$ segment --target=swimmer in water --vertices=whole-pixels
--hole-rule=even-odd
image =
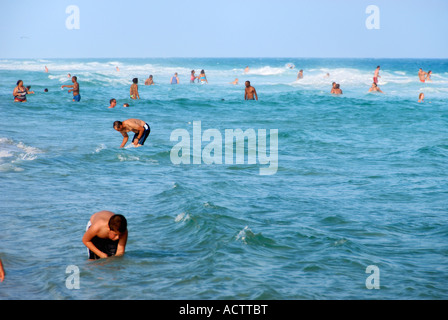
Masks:
[[[72,80],[73,85],[62,85],[61,87],[62,89],[66,87],[69,88],[73,88],[67,92],[70,92],[68,93],[73,92],[73,102],[78,102],[81,100],[79,84],[77,81],[77,77],[73,75]]]
[[[383,93],[376,83],[374,82],[373,81],[371,88],[370,86],[369,92],[378,92]]]
[[[153,76],[151,75],[150,74],[148,79],[146,79],[145,84],[146,85],[154,85]]]
[[[422,70],[422,68],[419,68],[418,76],[420,81],[424,83],[426,80],[426,78],[425,78],[427,74],[427,73]]]
[[[237,79],[239,78],[234,78],[236,79],[232,82],[230,82],[230,84],[237,85],[239,80]]]
[[[88,250],[89,259],[100,259],[107,258],[111,256],[121,256],[125,253],[125,249],[128,237],[127,221],[124,216],[115,214],[109,211],[100,211],[93,214],[88,223],[82,241]]]
[[[131,81],[133,81],[133,83],[130,88],[130,98],[135,100],[136,99],[140,99],[138,91],[138,78],[135,78]]]
[[[246,89],[245,87],[245,92],[244,99],[247,100],[257,100],[258,102],[258,97],[255,88],[250,85],[250,81],[246,81],[245,83]]]
[[[107,108],[114,108],[117,104],[117,102],[115,98],[112,98],[110,101],[110,106]]]
[[[432,72],[433,71],[429,70],[426,76],[425,80],[428,81],[432,81],[431,76]]]
[[[16,84],[18,85],[13,89],[14,102],[26,102],[27,100],[26,96],[28,93],[28,89],[24,87],[23,82],[22,80],[18,80]]]
[[[205,72],[204,70],[201,70],[200,76],[198,78],[200,83],[205,84],[203,83],[208,83],[208,81],[206,77]]]
[[[339,95],[343,93],[341,89],[340,90],[340,85],[336,83],[334,83],[334,85],[331,91],[332,94]]]
[[[178,72],[177,74],[176,72],[172,78],[171,77],[170,83],[173,84],[179,84]]]
[[[192,70],[191,72],[190,83],[194,83],[195,79],[199,78],[195,75],[195,70]]]
[[[249,72],[249,68],[250,67],[246,66],[244,72],[244,73],[248,73]]]
[[[142,120],[136,119],[129,119],[122,122],[120,121],[115,121],[113,125],[114,129],[122,134],[123,138],[122,145],[121,143],[120,148],[124,148],[129,139],[128,132],[132,131],[134,134],[132,141],[135,147],[143,146],[146,140],[150,133],[150,126]]]
[[[297,79],[296,80],[302,79],[303,77],[303,70],[300,70],[297,76]]]
[[[418,102],[421,103],[419,102],[424,102],[424,93],[420,93],[419,96]]]

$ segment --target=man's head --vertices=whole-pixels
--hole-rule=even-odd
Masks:
[[[121,130],[123,126],[122,122],[120,121],[115,121],[113,124],[113,128],[118,131],[122,131]]]
[[[134,84],[138,84],[138,78],[135,78],[132,80]]]
[[[250,87],[250,81],[246,81],[245,84],[246,87]]]
[[[127,231],[127,222],[126,218],[122,215],[116,214],[111,217],[109,221],[109,230],[110,228],[109,234],[109,238],[114,241],[119,239],[119,237]]]
[[[117,103],[115,98],[111,98],[113,99],[110,99],[110,105],[114,105],[115,107],[116,103]]]
[[[72,77],[72,81],[74,84],[77,80],[77,77],[75,76]]]

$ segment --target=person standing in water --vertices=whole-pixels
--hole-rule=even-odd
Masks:
[[[138,78],[134,78],[133,81],[133,83],[130,88],[130,98],[135,100],[136,99],[140,99],[138,91]]]
[[[303,79],[303,70],[300,70],[297,76],[297,79],[295,80]]]
[[[81,100],[79,84],[77,81],[77,77],[73,75],[72,80],[73,85],[62,85],[61,87],[62,89],[67,87],[68,88],[73,88],[68,91],[69,92],[73,92],[73,102],[78,102]]]
[[[422,82],[424,83],[426,80],[427,73],[422,70],[422,68],[419,68],[418,76],[421,83]]]
[[[170,83],[173,84],[179,84],[178,72],[177,74],[176,72],[172,78],[171,77]]]
[[[16,84],[18,85],[13,89],[14,102],[26,102],[27,100],[26,96],[29,92],[27,88],[25,88],[22,80],[18,80]]]
[[[146,85],[154,85],[153,76],[151,75],[150,74],[148,79],[146,79],[145,84]]]
[[[197,77],[195,74],[195,70],[192,70],[191,72],[190,83],[194,83],[194,82]]]
[[[203,71],[202,69],[199,78],[198,76],[199,81],[201,84],[208,83],[208,81],[206,77],[204,69]]]
[[[258,98],[257,93],[254,87],[251,86],[250,81],[246,81],[245,83],[246,89],[245,87],[245,92],[244,99],[247,100],[257,100],[258,102]]]
[[[374,72],[373,81],[376,84],[378,84],[378,78],[380,78],[379,74],[380,66],[377,66],[377,67]]]

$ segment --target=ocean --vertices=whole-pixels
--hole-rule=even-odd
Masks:
[[[448,260],[448,60],[374,59],[200,58],[118,59],[0,59],[0,113],[4,122],[0,128],[0,256],[7,274],[0,286],[0,299],[77,300],[107,299],[220,300],[448,299]],[[82,239],[89,216],[103,209],[124,215],[128,221],[129,238],[124,256],[89,262]],[[112,127],[114,120],[143,119],[152,129],[144,147],[119,149],[123,137]],[[256,133],[255,146],[247,141],[242,149],[244,161],[225,161],[227,147],[234,144],[224,140],[226,129]],[[34,91],[25,103],[14,103],[12,93],[19,78]],[[77,75],[82,99],[78,104],[62,85],[71,84],[68,74]],[[181,140],[175,132],[189,133],[182,153],[188,161],[178,164],[172,161],[181,155],[173,150]],[[257,91],[259,101],[244,101],[244,82],[248,79]],[[381,65],[379,86],[384,93],[368,93],[376,65]],[[260,136],[266,131],[266,156],[279,159],[268,164],[260,155]],[[209,84],[190,83],[190,71],[195,69],[197,76],[203,68]],[[139,78],[139,101],[129,99],[129,89],[133,78]],[[417,76],[418,69],[432,70],[432,82],[420,82]],[[338,96],[330,94],[332,82],[339,83],[344,94]],[[169,78],[177,71],[181,83],[171,86]],[[153,74],[155,86],[143,85],[148,76]],[[194,125],[200,123],[199,141],[195,138]],[[116,108],[108,108],[110,98],[118,99]],[[213,163],[205,157],[213,145]],[[298,70],[303,69],[304,78],[297,80]],[[418,103],[419,93],[425,93],[424,102]],[[273,169],[267,174],[261,174],[269,165]],[[249,154],[255,155],[255,161],[249,161]],[[238,77],[238,85],[229,84]]]

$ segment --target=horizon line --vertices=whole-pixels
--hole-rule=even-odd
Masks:
[[[23,57],[19,58],[15,57],[0,57],[0,59],[5,60],[5,59],[12,60],[37,59],[74,59],[72,60],[81,59],[360,59],[383,60],[400,59],[417,60],[421,59],[434,60],[448,60],[448,57],[293,57],[279,56],[239,57],[236,56],[232,57],[211,57],[213,56],[205,57],[190,57],[186,56],[182,57],[178,56],[167,56],[163,57],[50,57]]]

